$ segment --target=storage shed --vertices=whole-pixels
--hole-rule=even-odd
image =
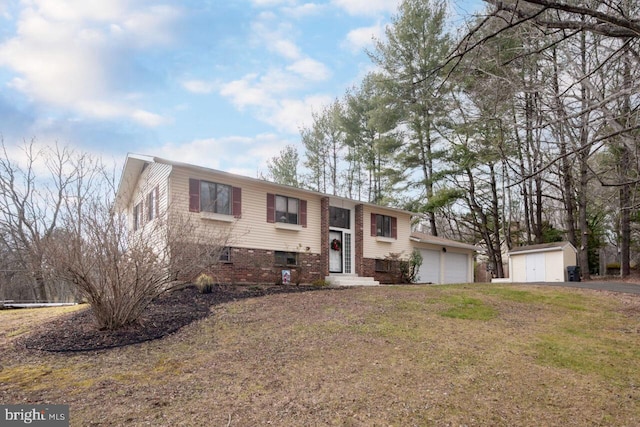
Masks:
[[[577,262],[577,249],[569,242],[556,242],[550,243],[519,247],[512,249],[509,253],[509,260],[510,282],[561,282],[568,281],[567,271],[567,267],[575,266]]]
[[[472,245],[464,243],[416,232],[411,232],[411,239],[415,249],[419,250],[423,260],[418,272],[417,283],[424,283],[443,284],[464,283],[470,283],[474,282],[474,256],[477,249]]]

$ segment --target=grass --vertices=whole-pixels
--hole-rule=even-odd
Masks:
[[[367,288],[265,296],[216,306],[212,315],[162,340],[90,354],[54,354],[31,352],[8,346],[0,354],[0,403],[31,402],[67,403],[71,408],[71,425],[245,426],[266,424],[283,426],[460,425],[501,426],[524,425],[640,425],[640,297],[546,287],[502,285],[462,285],[458,286],[414,286]],[[50,317],[22,311],[13,314],[12,332],[33,328]],[[8,313],[0,311],[0,337],[9,335],[4,322]]]

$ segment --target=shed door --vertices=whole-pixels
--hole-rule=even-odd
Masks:
[[[420,252],[423,259],[422,263],[419,269],[417,281],[419,283],[431,283],[440,284],[440,251],[421,249]]]
[[[527,254],[525,259],[526,267],[526,282],[545,282],[545,253],[540,253],[538,254]]]
[[[458,283],[469,283],[470,281],[468,276],[469,266],[469,257],[467,254],[447,252],[445,254],[445,273],[444,282],[445,284]]]

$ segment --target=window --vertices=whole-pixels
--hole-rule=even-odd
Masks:
[[[230,247],[224,247],[220,253],[219,260],[221,262],[227,263],[231,262],[231,252]]]
[[[330,222],[330,226],[339,228],[348,229],[350,228],[350,210],[332,206],[330,206],[329,210]]]
[[[237,218],[241,217],[242,204],[241,201],[241,188],[223,184],[195,179],[189,179],[189,212],[207,212],[224,215],[232,215]]]
[[[387,216],[383,215],[376,215],[376,236],[387,237],[393,237],[392,230],[392,217]]]
[[[375,271],[380,272],[389,272],[391,269],[391,261],[386,259],[376,259],[375,262]]]
[[[303,227],[307,227],[307,201],[305,200],[284,196],[267,193],[267,201],[266,219],[268,223],[284,223],[297,225]]]
[[[158,200],[159,188],[155,187],[147,196],[147,220],[150,221],[157,217],[159,209],[158,206]]]
[[[200,181],[200,211],[217,213],[231,215],[231,187],[227,185],[204,181]]]
[[[298,254],[295,252],[275,251],[275,264],[279,266],[297,266],[297,262]]]
[[[139,229],[142,225],[143,219],[143,214],[142,203],[139,203],[134,206],[133,211],[133,227],[134,231]]]
[[[298,212],[299,200],[295,198],[277,195],[275,201],[275,218],[276,222],[280,222],[292,224],[298,224]]]

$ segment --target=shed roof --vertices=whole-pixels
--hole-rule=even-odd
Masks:
[[[508,254],[516,254],[533,253],[540,252],[557,251],[561,251],[568,247],[569,247],[576,251],[575,247],[571,243],[567,241],[563,241],[561,242],[555,242],[540,244],[517,247],[512,249]]]

